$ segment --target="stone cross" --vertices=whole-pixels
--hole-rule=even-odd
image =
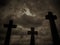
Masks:
[[[18,26],[14,25],[13,24],[13,20],[11,20],[10,19],[9,24],[4,24],[4,27],[7,28],[7,31],[5,40],[4,45],[9,45],[10,39],[12,28],[16,28]]]
[[[31,27],[31,31],[28,31],[28,34],[31,35],[30,45],[35,45],[35,39],[34,35],[37,35],[38,34],[37,31],[34,31],[34,27]]]
[[[53,45],[57,45],[58,44],[59,45],[59,37],[57,29],[55,22],[55,21],[57,18],[57,16],[52,14],[52,12],[48,12],[48,16],[47,14],[46,19],[48,19],[50,23],[51,30],[53,41]]]

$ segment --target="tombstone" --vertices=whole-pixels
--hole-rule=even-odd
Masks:
[[[34,27],[31,27],[31,31],[28,31],[29,36],[31,33],[31,36],[30,45],[35,45],[35,39],[34,35],[37,35],[38,34],[37,31],[34,31]]]
[[[12,28],[16,28],[18,26],[14,25],[13,24],[13,20],[11,20],[10,19],[9,24],[4,24],[4,27],[7,28],[7,31],[5,40],[4,45],[9,45],[10,39]]]
[[[57,18],[57,16],[52,14],[52,12],[48,12],[48,16],[47,14],[46,19],[48,19],[50,23],[51,30],[53,41],[53,45],[57,45],[58,44],[59,45],[59,37],[57,29],[55,22],[55,21]]]

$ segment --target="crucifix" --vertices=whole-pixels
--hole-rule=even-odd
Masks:
[[[31,27],[31,31],[28,31],[29,36],[31,33],[31,36],[30,45],[35,45],[35,39],[34,35],[37,35],[38,34],[37,31],[34,31],[34,27]]]
[[[12,28],[16,28],[18,26],[14,25],[13,24],[13,20],[11,20],[10,19],[9,24],[4,24],[4,27],[7,28],[8,28],[7,31],[5,40],[4,45],[9,45],[10,39]]]
[[[46,19],[48,19],[50,23],[51,30],[53,41],[53,45],[55,45],[59,44],[59,35],[57,29],[55,22],[55,21],[57,18],[57,16],[55,14],[54,16],[52,12],[48,12],[48,16],[47,14]]]

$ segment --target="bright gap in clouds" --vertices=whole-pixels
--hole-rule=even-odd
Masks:
[[[30,9],[26,8],[25,9],[24,14],[26,14],[26,15],[35,17],[37,15],[32,14],[30,11]]]

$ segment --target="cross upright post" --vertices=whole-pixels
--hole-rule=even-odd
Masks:
[[[4,45],[9,45],[10,39],[12,28],[16,28],[18,26],[14,25],[13,24],[13,20],[11,20],[10,19],[9,24],[4,24],[4,27],[7,28],[7,31],[5,40]]]
[[[35,45],[35,39],[34,35],[37,35],[39,33],[36,31],[34,31],[34,27],[31,27],[31,31],[28,31],[29,36],[31,33],[31,36],[30,45]]]
[[[60,41],[57,29],[55,22],[55,21],[57,18],[57,16],[52,14],[52,12],[48,12],[48,16],[47,14],[46,19],[48,19],[50,23],[51,30],[53,41],[53,45],[55,45],[59,44],[59,39]]]

